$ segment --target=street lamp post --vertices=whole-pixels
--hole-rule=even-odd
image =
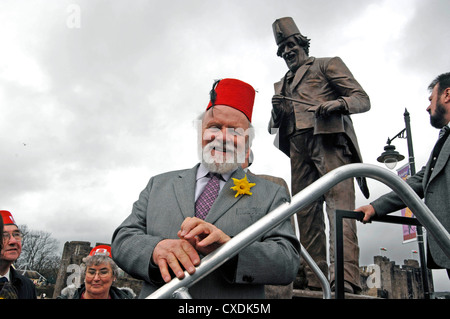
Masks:
[[[380,162],[384,163],[389,169],[393,169],[396,166],[397,162],[403,160],[404,156],[395,151],[395,146],[389,144],[397,137],[401,138],[405,138],[405,133],[406,133],[409,161],[410,172],[411,176],[416,174],[414,153],[413,149],[411,129],[410,124],[410,115],[406,108],[405,109],[404,116],[405,128],[392,138],[393,139],[388,138],[385,150],[377,159]],[[421,226],[416,226],[417,235],[417,239],[419,251],[419,256],[422,274],[422,278],[424,290],[424,295],[426,299],[430,299],[430,287],[428,279],[428,273],[426,265],[423,235],[423,231]]]

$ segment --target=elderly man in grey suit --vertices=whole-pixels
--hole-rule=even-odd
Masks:
[[[114,232],[112,242],[112,255],[119,266],[131,275],[145,281],[140,297],[146,297],[175,276],[183,280],[185,270],[192,275],[201,261],[201,257],[209,254],[256,221],[283,203],[290,201],[284,187],[255,176],[246,176],[240,165],[245,161],[245,153],[249,152],[249,135],[255,91],[249,84],[235,79],[224,79],[215,82],[210,93],[211,99],[202,119],[201,162],[192,168],[161,174],[152,178],[133,206],[132,212]],[[281,224],[260,237],[257,241],[244,248],[240,253],[189,289],[192,298],[264,298],[264,284],[287,284],[293,281],[299,266],[299,244],[289,220]],[[203,200],[206,193],[215,199],[207,213],[201,211],[209,202]]]
[[[450,72],[439,75],[430,85],[429,88],[431,92],[429,99],[430,103],[426,110],[430,115],[430,122],[433,127],[441,129],[438,140],[425,166],[418,172],[406,181],[421,198],[424,198],[425,203],[447,230],[450,231],[450,165],[449,161],[450,153],[449,125],[450,119]],[[405,205],[402,201],[395,193],[392,192],[382,196],[368,205],[360,207],[355,211],[362,211],[365,215],[363,221],[365,223],[369,222],[374,215],[382,216],[405,207]],[[446,268],[450,279],[450,260],[440,248],[438,244],[431,235],[427,239],[428,252],[427,265],[429,269]]]

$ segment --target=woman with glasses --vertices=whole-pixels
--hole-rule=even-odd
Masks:
[[[134,292],[129,288],[118,288],[112,285],[118,277],[119,269],[111,257],[111,251],[109,246],[105,245],[99,245],[92,250],[89,256],[83,259],[86,267],[84,273],[85,277],[83,285],[71,294],[69,286],[62,290],[61,295],[58,299],[133,299],[135,296]]]

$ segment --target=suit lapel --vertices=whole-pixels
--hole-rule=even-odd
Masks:
[[[282,94],[282,92],[284,77],[283,80],[282,80],[278,82],[274,83],[274,86],[275,94]]]
[[[450,156],[450,136],[449,136],[443,146],[441,150],[434,168],[430,175],[430,177],[428,181],[427,180],[427,185],[439,174],[441,170],[443,170],[445,166],[446,166]],[[430,160],[431,162],[431,157]]]
[[[184,218],[189,217],[193,217],[195,213],[195,205],[194,200],[195,196],[196,174],[199,165],[198,164],[190,170],[183,171],[179,174],[178,179],[174,184],[174,192],[179,206],[182,214]]]
[[[296,87],[300,82],[304,76],[305,74],[313,63],[315,59],[314,57],[310,57],[297,71],[293,80],[290,86],[291,88],[291,92],[294,92]]]
[[[214,203],[205,219],[205,221],[213,224],[215,222],[224,214],[244,196],[235,197],[235,192],[231,188],[234,184],[233,178],[240,179],[244,178],[245,173],[240,166],[231,176],[222,189],[219,194],[219,195]]]

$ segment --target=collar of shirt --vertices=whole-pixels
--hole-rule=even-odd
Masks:
[[[207,168],[201,163],[198,168],[196,177],[195,198],[195,202],[202,192],[209,180],[209,178],[207,175],[209,172]],[[220,181],[220,190],[223,190],[222,189],[225,184],[230,178],[234,171],[225,174],[221,174],[222,178]]]
[[[0,275],[0,278],[4,277],[8,279],[8,281],[11,281],[10,274],[10,269],[8,269],[8,270],[4,275]]]

